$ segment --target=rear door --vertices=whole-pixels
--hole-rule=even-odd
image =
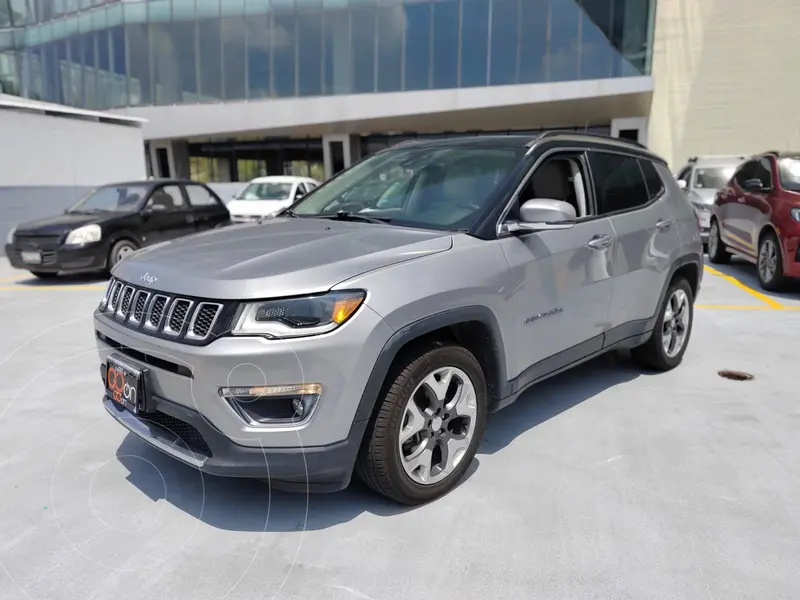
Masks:
[[[614,230],[614,243],[611,272],[613,290],[609,316],[609,330],[606,336],[606,346],[644,331],[644,324],[655,314],[669,269],[679,250],[679,238],[673,216],[665,199],[666,188],[656,166],[649,160],[629,155],[590,150],[589,155],[597,214],[608,217]]]
[[[731,183],[720,199],[718,211],[722,222],[721,237],[725,244],[734,248],[747,255],[755,255],[755,250],[752,240],[752,226],[748,215],[749,211],[746,205],[748,192],[746,185],[747,181],[754,178],[758,165],[758,159],[751,159],[742,164],[735,174]]]
[[[188,183],[183,186],[188,198],[191,208],[194,220],[194,224],[197,231],[209,230],[226,223],[230,220],[229,211],[220,198],[208,187],[198,183]]]
[[[195,228],[192,214],[179,185],[175,184],[160,185],[154,189],[141,212],[142,241],[147,245],[177,238],[194,232]]]

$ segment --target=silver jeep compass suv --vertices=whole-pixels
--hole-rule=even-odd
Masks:
[[[474,457],[488,413],[507,406],[532,384],[612,349],[630,348],[639,363],[661,371],[680,364],[691,334],[694,301],[702,278],[702,245],[695,213],[663,161],[635,143],[570,132],[550,132],[535,138],[516,136],[479,137],[405,143],[375,154],[329,180],[271,220],[217,230],[142,249],[118,264],[94,318],[108,413],[140,438],[171,456],[208,474],[268,479],[275,488],[331,492],[347,486],[354,472],[370,487],[401,503],[417,504],[443,495],[459,481]]]

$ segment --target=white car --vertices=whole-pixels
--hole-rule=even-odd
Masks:
[[[267,176],[254,179],[247,184],[227,205],[233,223],[239,223],[255,221],[267,217],[271,217],[281,210],[289,206],[315,188],[321,184],[312,178],[292,176]]]

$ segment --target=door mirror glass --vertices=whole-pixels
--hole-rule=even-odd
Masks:
[[[761,180],[757,178],[753,178],[745,181],[744,188],[750,191],[761,191],[765,189],[763,185]]]
[[[683,179],[678,179],[677,182],[679,188],[684,191],[688,189],[688,185],[687,181]]]
[[[573,226],[577,217],[575,208],[570,204],[561,200],[539,198],[525,201],[520,208],[520,218],[517,225],[519,229],[530,231],[537,231],[559,229],[567,229]]]

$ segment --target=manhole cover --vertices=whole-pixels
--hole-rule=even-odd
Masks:
[[[744,372],[740,371],[728,370],[722,370],[718,371],[718,375],[726,379],[737,381],[748,381],[754,379],[754,375]]]

